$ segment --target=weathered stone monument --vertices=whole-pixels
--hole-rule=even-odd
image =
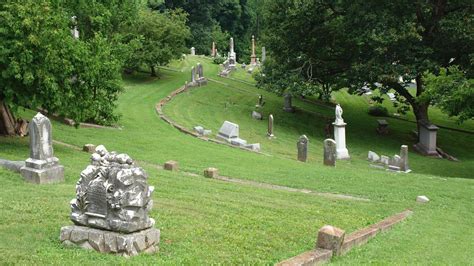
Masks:
[[[196,82],[196,70],[194,66],[191,69],[191,80],[190,84],[187,84],[193,86]]]
[[[328,139],[324,140],[324,165],[331,166],[335,166],[337,157],[337,142],[332,139]]]
[[[410,171],[408,163],[408,146],[406,145],[402,145],[400,149],[400,162],[399,166],[401,171],[407,172]]]
[[[337,148],[337,159],[348,159],[350,158],[348,150],[346,147],[345,126],[347,125],[344,121],[342,117],[343,111],[340,105],[338,104],[335,109],[335,112],[336,118],[334,123],[332,123],[334,127],[334,136]]]
[[[263,95],[259,95],[257,104],[256,105],[257,108],[259,108],[263,107],[265,103],[263,97]]]
[[[265,47],[262,47],[261,61],[262,65],[265,61],[266,59],[266,51]]]
[[[291,94],[287,93],[285,93],[284,96],[284,106],[283,110],[286,112],[294,112],[294,109],[292,105],[292,98]]]
[[[64,181],[64,167],[59,164],[59,159],[53,156],[52,135],[52,128],[50,120],[45,116],[40,113],[37,113],[29,124],[30,146],[30,157],[25,162],[25,166],[21,167],[20,172],[26,181],[39,184],[48,183],[52,183]]]
[[[413,146],[419,152],[426,156],[441,157],[437,151],[437,143],[436,145],[437,133],[438,127],[425,120],[421,120],[417,123],[419,124],[419,130],[418,134],[419,142]]]
[[[272,114],[270,114],[268,120],[268,126],[267,135],[269,138],[273,138],[274,137],[273,130],[273,125],[274,119]]]
[[[203,71],[203,65],[199,63],[198,62],[196,67],[193,66],[191,69],[191,82],[188,83],[187,86],[188,87],[202,86],[207,84],[207,80],[204,76]]]
[[[195,48],[193,47],[191,47],[190,51],[191,55],[193,55],[194,57],[195,53]]]
[[[257,63],[256,59],[255,46],[255,39],[253,34],[252,36],[252,43],[251,56],[251,60],[250,64],[252,65],[256,65]]]
[[[229,67],[230,68],[234,69],[236,64],[236,54],[234,50],[234,41],[232,37],[231,37],[229,41],[229,45],[230,49],[228,57]]]
[[[301,135],[297,143],[297,148],[298,152],[297,159],[302,162],[306,162],[307,160],[308,148],[309,140],[306,135]]]
[[[75,225],[62,227],[60,235],[61,242],[66,245],[73,245],[88,249],[93,249],[102,253],[113,253],[125,256],[133,256],[141,252],[152,253],[157,252],[160,236],[160,230],[153,228],[155,221],[148,215],[153,205],[151,197],[154,187],[147,184],[147,175],[143,169],[135,166],[133,160],[126,154],[109,153],[103,145],[99,145],[91,158],[91,163],[81,173],[80,178],[76,185],[76,198],[71,201],[71,219]]]

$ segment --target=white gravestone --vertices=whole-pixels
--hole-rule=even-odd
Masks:
[[[191,55],[195,55],[195,48],[193,47],[192,46],[190,50],[191,54]]]
[[[64,167],[59,164],[59,159],[53,156],[52,135],[52,128],[49,119],[40,113],[37,113],[29,125],[30,143],[30,157],[25,162],[25,166],[20,169],[21,174],[27,181],[40,184],[45,183],[51,183],[64,181]]]
[[[348,150],[346,147],[345,126],[347,125],[344,121],[342,117],[343,111],[339,103],[336,107],[335,111],[336,117],[334,124],[333,122],[334,130],[334,136],[336,143],[336,147],[337,159],[348,159],[350,158]]]

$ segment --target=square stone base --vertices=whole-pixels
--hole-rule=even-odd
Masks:
[[[40,184],[55,183],[64,181],[64,167],[61,165],[55,165],[57,166],[50,167],[43,169],[36,169],[25,166],[20,169],[20,174],[24,177],[26,181],[33,183]]]
[[[155,228],[151,228],[128,234],[103,230],[81,226],[73,225],[71,226],[66,226],[61,228],[60,236],[60,240],[64,245],[71,246],[77,246],[86,249],[95,250],[102,253],[110,253],[122,256],[133,256],[143,252],[150,254],[155,253],[159,251],[160,234],[160,230]]]

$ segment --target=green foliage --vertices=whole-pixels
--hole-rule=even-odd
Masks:
[[[265,23],[265,38],[272,56],[285,71],[300,70],[305,80],[326,84],[331,88],[349,87],[353,93],[364,85],[377,83],[381,86],[373,88],[386,91],[392,88],[401,97],[411,106],[418,120],[428,118],[428,107],[430,103],[417,98],[425,91],[421,78],[425,71],[435,72],[441,67],[456,65],[470,77],[473,73],[471,59],[474,53],[474,15],[472,4],[470,0],[446,1],[393,1],[389,3],[383,2],[358,0],[354,1],[275,0],[266,2]],[[412,79],[417,81],[416,93],[411,93],[408,86]],[[280,79],[288,78],[285,74]]]
[[[388,110],[384,106],[378,105],[373,105],[375,106],[370,106],[368,110],[368,114],[374,116],[388,116]]]
[[[185,50],[185,41],[189,36],[189,29],[186,25],[186,14],[179,10],[161,13],[147,9],[144,9],[139,12],[138,20],[133,23],[126,31],[136,33],[133,39],[135,42],[132,53],[127,61],[127,68],[132,69],[136,69],[142,64],[148,66],[151,70],[152,75],[156,75],[155,68],[160,65],[166,65],[173,59],[178,59]]]
[[[467,78],[465,74],[456,66],[452,66],[448,68],[441,68],[438,76],[432,73],[426,72],[424,76],[424,81],[426,84],[427,89],[424,93],[422,97],[427,97],[436,105],[446,112],[450,116],[458,116],[459,123],[474,117],[474,78]]]
[[[0,99],[15,108],[20,106],[34,109],[40,107],[52,112],[69,117],[78,122],[89,121],[104,124],[108,124],[116,121],[117,116],[113,114],[114,103],[121,88],[119,71],[121,63],[112,52],[112,48],[107,39],[99,35],[95,35],[88,40],[75,40],[71,35],[69,26],[70,20],[65,9],[54,5],[45,0],[36,1],[28,0],[21,3],[13,2],[1,3],[0,8],[0,65],[1,69],[0,82]]]
[[[214,63],[217,64],[221,64],[225,62],[226,58],[222,56],[220,54],[216,56],[213,60]]]

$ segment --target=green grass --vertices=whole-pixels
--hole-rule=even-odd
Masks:
[[[347,129],[348,146],[352,157],[350,161],[339,161],[336,168],[322,167],[322,148],[324,116],[333,117],[332,109],[295,100],[298,112],[291,114],[281,111],[282,99],[243,83],[217,77],[218,67],[203,58],[189,57],[173,64],[170,71],[162,69],[160,79],[154,79],[142,74],[124,78],[126,90],[119,100],[122,130],[110,129],[73,128],[53,121],[53,139],[79,146],[89,143],[104,144],[108,149],[128,153],[134,159],[159,165],[168,160],[177,160],[184,171],[199,173],[208,166],[218,167],[222,175],[323,192],[341,193],[369,198],[370,202],[332,200],[312,195],[270,190],[157,170],[147,163],[145,168],[150,176],[150,184],[155,186],[153,216],[162,232],[160,254],[142,255],[128,260],[78,249],[63,248],[58,241],[60,227],[69,224],[69,201],[73,198],[80,171],[87,165],[89,155],[55,144],[55,154],[66,167],[66,181],[62,184],[38,186],[25,183],[19,175],[1,169],[0,206],[0,262],[8,264],[47,264],[54,262],[64,264],[122,263],[193,264],[271,264],[313,248],[318,228],[325,224],[335,225],[351,232],[410,207],[415,211],[409,219],[365,245],[333,261],[342,264],[408,264],[472,264],[469,251],[473,251],[474,223],[472,196],[474,182],[470,173],[474,170],[471,135],[443,130],[439,132],[440,147],[462,160],[458,163],[426,158],[410,152],[410,164],[414,172],[409,174],[397,174],[371,168],[365,159],[368,150],[391,155],[398,153],[400,145],[414,143],[408,132],[415,128],[412,123],[389,118],[392,134],[383,137],[375,134],[375,118],[367,115],[367,100],[340,92],[334,98],[343,105]],[[223,121],[228,120],[239,123],[242,137],[251,142],[261,142],[265,156],[203,141],[183,134],[158,118],[154,109],[155,104],[189,79],[189,68],[200,60],[204,64],[205,75],[221,83],[210,81],[208,86],[195,89],[180,95],[165,106],[164,113],[188,128],[201,124],[216,133]],[[28,138],[0,138],[0,158],[23,160],[28,156]],[[250,115],[259,94],[263,94],[267,103],[263,112],[274,114],[276,140],[266,140],[266,121],[254,121]],[[310,155],[308,164],[296,161],[296,141],[300,134],[307,134],[310,139]],[[432,200],[429,204],[419,205],[414,202],[415,196],[424,194]],[[34,114],[26,110],[23,115],[30,117]]]

